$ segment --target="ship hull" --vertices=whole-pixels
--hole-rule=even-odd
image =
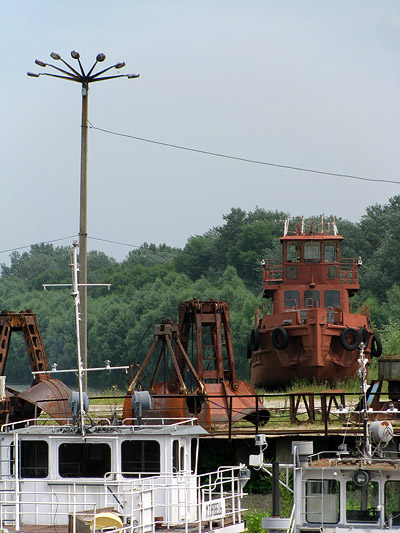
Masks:
[[[372,332],[368,330],[367,319],[365,315],[348,313],[343,315],[340,323],[327,323],[327,310],[319,308],[308,311],[307,322],[296,311],[266,316],[261,319],[258,331],[259,336],[257,349],[253,350],[250,363],[251,369],[251,384],[256,387],[273,388],[287,386],[296,379],[302,379],[330,384],[345,380],[354,375],[358,369],[358,359],[359,355],[358,342],[356,347],[349,349],[351,341],[354,346],[355,339],[348,339],[347,343],[345,336],[348,331],[359,332],[364,331],[364,339],[358,339],[367,341],[365,353],[369,361]],[[276,334],[283,331],[288,345],[283,348],[285,338],[279,339]]]

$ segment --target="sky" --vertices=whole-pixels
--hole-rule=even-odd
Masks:
[[[100,0],[1,0],[0,5],[0,110],[1,114],[0,139],[1,204],[0,263],[8,263],[11,249],[28,250],[31,244],[54,241],[54,245],[68,246],[79,231],[80,140],[81,130],[81,90],[78,84],[50,77],[30,78],[26,71],[57,73],[34,64],[35,58],[59,66],[48,54],[58,52],[67,62],[77,67],[69,52],[79,50],[84,68],[88,71],[100,51],[106,55],[104,68],[125,60],[126,67],[118,73],[140,73],[140,79],[121,78],[92,84],[89,91],[89,120],[94,127],[154,141],[269,163],[398,182],[382,183],[317,174],[217,157],[154,144],[90,129],[88,155],[88,246],[120,260],[143,242],[183,247],[189,238],[221,224],[233,206],[248,211],[258,208],[283,211],[293,215],[335,215],[357,223],[370,205],[385,203],[400,192],[400,2],[396,0]],[[104,239],[131,245],[104,243]]]

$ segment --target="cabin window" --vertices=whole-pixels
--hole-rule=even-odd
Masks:
[[[385,506],[385,521],[388,521],[389,515],[391,515],[393,525],[400,525],[400,481],[387,481],[384,488]]]
[[[320,292],[317,290],[308,290],[304,291],[304,304],[306,308],[319,307],[320,305]]]
[[[185,469],[185,450],[184,446],[180,445],[180,444],[179,440],[174,440],[173,443],[173,472],[178,472]]]
[[[329,307],[336,308],[340,307],[340,291],[338,290],[326,290],[324,294],[324,305],[327,309]]]
[[[20,442],[19,448],[20,452],[19,463],[19,478],[44,478],[48,476],[48,443],[45,441],[38,441],[24,440]],[[15,461],[14,444],[11,444],[10,474],[14,476]]]
[[[327,279],[337,279],[338,277],[338,269],[337,265],[330,265],[328,266],[327,267]]]
[[[327,524],[335,524],[339,522],[340,496],[340,483],[336,480],[311,480],[306,482],[306,520],[308,523]]]
[[[328,263],[337,262],[337,243],[335,242],[325,242],[323,246],[323,256],[324,262],[330,262]]]
[[[299,307],[300,297],[300,292],[297,290],[285,290],[284,293],[284,307],[289,308]]]
[[[346,518],[348,522],[378,522],[379,514],[377,509],[378,503],[378,483],[373,481],[361,487],[352,480],[346,482]]]
[[[151,440],[126,440],[122,442],[121,449],[121,468],[124,477],[138,477],[138,474],[143,473],[148,475],[152,475],[160,472],[160,446],[159,442]]]
[[[298,271],[297,266],[293,265],[287,265],[286,268],[286,275],[287,279],[297,279],[298,275]]]
[[[192,473],[196,473],[197,472],[198,452],[198,439],[196,438],[192,438],[191,441],[191,469]]]
[[[173,470],[174,472],[178,472],[180,470],[179,459],[179,440],[174,440],[173,443]]]
[[[59,475],[62,477],[72,477],[70,478],[86,477],[93,478],[98,477],[102,477],[111,470],[111,450],[109,445],[105,443],[64,443],[59,446]]]
[[[290,263],[294,263],[302,261],[301,260],[301,249],[300,242],[288,242],[286,248],[286,262]]]
[[[320,262],[321,258],[321,255],[320,242],[308,241],[304,243],[304,261],[307,262]]]

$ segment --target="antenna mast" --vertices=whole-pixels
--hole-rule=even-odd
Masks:
[[[85,433],[84,413],[83,390],[83,375],[84,375],[81,355],[80,332],[80,312],[79,308],[80,304],[80,300],[78,284],[77,242],[74,242],[72,247],[73,255],[73,263],[71,264],[72,272],[72,292],[71,294],[74,299],[75,317],[77,347],[77,349],[78,378],[80,411],[80,422],[82,434],[84,437]]]

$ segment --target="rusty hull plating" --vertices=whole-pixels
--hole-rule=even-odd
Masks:
[[[248,347],[251,369],[251,382],[253,386],[270,388],[287,385],[296,378],[332,383],[352,376],[358,371],[358,346],[361,341],[366,345],[365,353],[368,359],[381,354],[380,339],[372,333],[368,308],[364,305],[349,300],[359,289],[358,271],[362,263],[360,258],[348,259],[341,257],[341,244],[343,237],[338,234],[334,220],[324,226],[323,218],[317,230],[312,223],[310,230],[305,229],[304,219],[294,232],[289,233],[289,221],[286,221],[284,235],[281,239],[282,249],[282,263],[269,260],[262,261],[263,284],[263,296],[271,300],[269,310],[264,307],[262,317],[256,309],[255,327],[252,331]]]

